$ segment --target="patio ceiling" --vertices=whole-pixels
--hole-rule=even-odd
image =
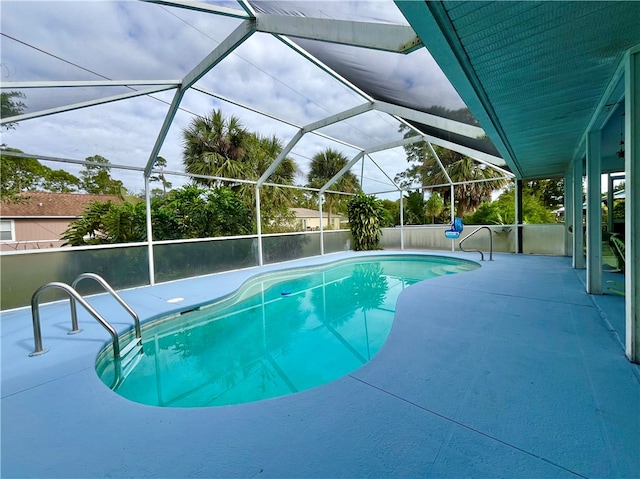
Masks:
[[[396,1],[397,5],[492,140],[511,169],[520,177],[531,178],[560,176],[567,170],[573,158],[583,158],[585,133],[591,124],[603,129],[603,169],[611,171],[624,170],[624,161],[615,154],[620,148],[623,89],[616,74],[626,50],[640,44],[640,2],[492,2],[476,1],[430,2]]]

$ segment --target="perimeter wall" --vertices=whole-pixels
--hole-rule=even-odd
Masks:
[[[40,286],[53,281],[72,283],[77,276],[86,272],[98,273],[116,290],[151,284],[149,273],[149,246],[145,243],[134,244],[55,248],[0,253],[0,309],[5,310],[30,305],[32,295]],[[158,283],[233,270],[257,267],[259,263],[259,245],[258,236],[248,236],[155,242],[153,246],[154,283]],[[351,250],[351,233],[347,230],[315,232],[262,235],[262,251],[263,265],[342,251]],[[444,233],[448,225],[383,229],[381,244],[382,249],[401,249],[401,236],[406,250],[431,250],[452,251],[452,240],[445,239]],[[529,254],[564,255],[564,226],[560,224],[547,225],[523,225],[523,252]],[[515,235],[513,226],[491,226],[494,252],[515,253]],[[479,232],[464,243],[465,249],[489,251],[488,230]],[[77,288],[82,295],[103,292],[93,281],[82,281]],[[67,298],[60,290],[49,290],[41,298],[41,303]],[[465,226],[462,238],[479,227]],[[459,240],[454,241],[453,246],[458,251]]]

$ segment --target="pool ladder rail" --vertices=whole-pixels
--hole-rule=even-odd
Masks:
[[[458,245],[461,251],[468,252],[479,252],[481,256],[481,261],[484,261],[484,253],[479,249],[475,249],[465,250],[463,247],[463,243],[468,239],[480,231],[486,229],[489,233],[490,248],[489,255],[489,261],[493,261],[492,255],[493,253],[493,241],[492,243],[493,236],[493,232],[489,227],[485,226],[481,226],[466,236],[460,241]]]
[[[76,278],[71,285],[60,282],[50,282],[37,289],[32,296],[31,302],[35,349],[28,356],[35,356],[45,354],[48,350],[43,348],[40,323],[39,298],[42,293],[51,289],[61,289],[69,295],[70,303],[72,328],[67,334],[75,334],[83,331],[78,327],[77,312],[77,303],[79,303],[108,331],[112,338],[114,359],[117,369],[121,371],[121,375],[125,377],[140,360],[143,352],[139,316],[113,289],[102,277],[93,273],[83,273]],[[76,290],[76,285],[84,279],[92,279],[98,283],[113,297],[118,301],[134,319],[135,338],[121,349],[118,334],[115,328],[94,309]]]

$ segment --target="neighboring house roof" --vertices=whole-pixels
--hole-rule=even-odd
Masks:
[[[18,195],[27,201],[6,203],[4,202],[0,203],[0,216],[5,218],[16,217],[54,217],[73,218],[78,217],[85,212],[85,208],[91,203],[95,201],[121,203],[122,201],[117,195],[104,195],[69,193],[33,192],[25,192]]]
[[[306,218],[318,218],[319,214],[319,211],[305,208],[289,208],[295,215],[297,219]],[[323,211],[322,215],[323,219],[328,217],[328,212]],[[333,213],[332,217],[336,218],[342,215]]]

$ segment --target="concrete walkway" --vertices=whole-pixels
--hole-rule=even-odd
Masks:
[[[39,357],[27,357],[34,347],[29,309],[1,313],[2,371],[1,476],[42,478],[331,477],[524,477],[640,477],[640,369],[627,361],[620,343],[624,299],[616,296],[592,297],[585,293],[581,273],[571,269],[568,258],[495,254],[495,260],[474,271],[435,278],[410,286],[399,297],[393,330],[381,351],[365,366],[330,384],[287,396],[243,405],[189,409],[149,407],[128,401],[106,388],[93,370],[97,352],[110,338],[93,319],[80,315],[82,333],[69,336],[68,301],[42,307],[43,341],[49,352]],[[196,305],[231,291],[259,270],[255,269],[124,291],[122,295],[144,319],[160,316],[177,307],[165,301],[174,297],[185,297],[179,308]],[[89,301],[106,316],[118,307],[111,299],[99,295]],[[274,269],[344,258],[353,254],[337,254],[267,268]],[[130,328],[128,317],[115,325],[122,330]],[[448,255],[476,259],[477,255],[456,253]]]

